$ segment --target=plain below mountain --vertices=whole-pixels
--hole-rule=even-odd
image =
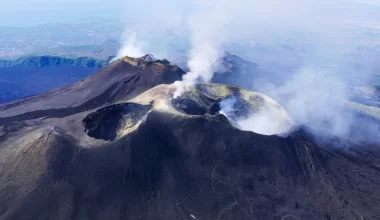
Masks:
[[[105,59],[96,59],[89,57],[69,58],[53,56],[32,56],[28,57],[24,57],[14,60],[0,60],[0,89],[1,93],[0,98],[0,102],[7,102],[28,96],[42,93],[55,88],[72,84],[86,77],[104,67],[109,63],[112,57]]]
[[[27,68],[34,67],[43,67],[50,66],[48,67],[58,66],[62,67],[63,66],[71,66],[88,67],[92,68],[93,67],[102,68],[106,66],[114,57],[109,57],[105,59],[97,59],[90,57],[80,57],[74,58],[55,56],[27,56],[23,57],[13,60],[0,60],[0,67],[9,67],[16,66],[29,67]]]

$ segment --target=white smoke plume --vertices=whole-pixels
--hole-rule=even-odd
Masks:
[[[135,32],[128,32],[128,31],[124,33],[122,39],[122,46],[118,52],[116,59],[124,56],[139,57],[143,56],[144,54],[143,50],[144,46],[144,43],[137,40],[137,33]]]
[[[338,76],[331,70],[327,71],[305,68],[298,71],[289,78],[286,83],[280,86],[275,86],[269,83],[263,83],[255,86],[263,92],[281,103],[290,115],[294,122],[299,125],[306,125],[314,131],[319,133],[322,132],[328,132],[337,136],[345,136],[349,134],[349,129],[351,121],[351,117],[348,113],[346,105],[348,98],[347,86],[344,80]]]
[[[222,0],[218,2],[210,1],[200,2],[202,1],[194,1],[193,8],[197,11],[189,15],[187,24],[189,25],[191,48],[188,58],[188,67],[190,70],[183,78],[182,82],[176,82],[177,90],[174,95],[174,99],[177,97],[190,86],[194,85],[197,81],[205,82],[209,82],[212,78],[219,60],[223,54],[222,44],[226,39],[228,30],[224,28],[230,21],[230,16],[225,7],[226,1]]]
[[[221,101],[219,105],[221,109],[219,113],[224,115],[228,118],[234,123],[236,127],[246,131],[250,131],[261,134],[266,135],[285,135],[289,133],[292,129],[292,125],[290,121],[281,114],[279,114],[278,108],[271,106],[264,102],[260,107],[259,111],[253,114],[238,118],[237,119],[234,113],[237,107],[236,105],[237,101],[235,97],[231,97]]]
[[[178,89],[174,96],[178,96],[191,85],[198,82],[209,82],[212,78],[226,44],[256,41],[267,42],[290,38],[295,42],[306,42],[313,48],[315,55],[307,54],[303,60],[300,68],[291,74],[281,76],[284,82],[280,85],[261,79],[256,79],[252,87],[270,96],[283,105],[295,122],[300,125],[307,125],[317,132],[325,132],[340,136],[347,136],[351,134],[348,128],[352,125],[353,116],[347,111],[346,104],[350,94],[348,89],[349,83],[346,76],[342,75],[340,69],[346,66],[343,57],[352,51],[356,50],[359,42],[364,41],[363,36],[354,31],[346,23],[350,20],[360,20],[369,16],[357,9],[357,2],[342,0],[238,0],[232,1],[202,0],[168,0],[158,1],[148,0],[140,3],[132,0],[125,0],[132,9],[128,9],[128,24],[126,28],[136,30],[137,35],[136,42],[152,42],[152,36],[163,35],[169,31],[189,41],[188,64],[189,72],[183,77],[183,81],[176,83]],[[265,123],[252,122],[249,120],[240,122],[247,129],[253,124],[264,124],[260,126],[266,133]],[[149,43],[141,51],[155,54],[155,48]],[[363,82],[366,77],[361,76]],[[256,127],[250,130],[257,131]],[[134,16],[136,20],[131,21]]]
[[[231,97],[226,99],[225,99],[221,101],[219,105],[220,105],[220,114],[222,114],[229,118],[230,118],[234,117],[233,112],[235,108],[235,105],[237,101],[235,97]]]
[[[181,1],[171,0],[156,1],[152,0],[143,1],[129,0],[119,0],[125,4],[119,6],[124,8],[124,11],[122,19],[125,26],[120,42],[122,46],[119,51],[117,57],[126,56],[138,57],[149,53],[155,55],[155,57],[165,58],[166,52],[168,50],[165,43],[171,39],[176,40],[186,33],[183,27],[185,17],[184,13],[186,6]]]
[[[285,123],[281,117],[270,109],[271,108],[265,108],[265,106],[262,110],[255,114],[253,114],[246,118],[237,121],[238,125],[240,126],[242,130],[255,132],[256,133],[266,135],[287,135],[291,130],[291,128],[288,123]]]
[[[259,32],[268,28],[274,28],[280,31],[288,29],[292,31],[301,29],[305,31],[310,31],[314,28],[319,28],[323,24],[333,27],[337,25],[340,14],[335,14],[329,11],[326,4],[321,4],[314,0],[289,0],[285,1],[277,0],[238,0],[234,1],[218,0],[214,0],[200,1],[198,0],[193,3],[193,11],[189,13],[189,27],[191,46],[190,52],[188,58],[188,67],[190,70],[183,78],[183,82],[176,82],[178,89],[174,95],[174,99],[178,96],[190,86],[197,82],[209,82],[212,78],[219,61],[224,52],[223,45],[229,42],[246,40],[250,40]],[[323,12],[323,18],[318,14]],[[334,5],[334,3],[329,3],[329,5]],[[334,17],[333,21],[329,18]]]

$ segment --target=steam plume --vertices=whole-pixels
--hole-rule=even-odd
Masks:
[[[122,57],[123,56],[139,57],[144,55],[143,49],[144,45],[143,43],[138,41],[137,38],[137,33],[135,32],[126,32],[128,31],[124,32],[122,42],[122,46],[118,52],[117,57],[118,58]]]
[[[355,10],[359,6],[353,1],[329,0],[239,0],[233,1],[221,0],[184,0],[180,1],[168,0],[158,1],[148,0],[140,4],[131,0],[127,0],[128,6],[133,5],[134,9],[129,9],[128,21],[135,17],[135,21],[130,21],[126,27],[137,31],[137,35],[126,41],[126,48],[121,54],[125,55],[128,51],[156,53],[151,44],[143,45],[139,42],[151,42],[151,36],[165,36],[166,31],[172,31],[190,43],[187,66],[190,69],[181,82],[175,82],[178,89],[174,96],[178,96],[190,86],[198,82],[209,82],[212,78],[219,61],[224,52],[225,44],[248,42],[252,41],[273,42],[281,42],[290,36],[294,38],[293,42],[305,41],[313,50],[307,56],[300,58],[301,66],[289,75],[282,75],[282,84],[274,84],[271,80],[257,79],[251,87],[270,96],[283,105],[295,122],[300,125],[307,125],[317,133],[330,133],[344,138],[351,134],[350,128],[356,120],[355,116],[348,112],[346,106],[350,93],[349,88],[350,82],[341,70],[348,62],[343,59],[349,53],[356,50],[360,41],[364,38],[347,25],[347,20],[358,20],[365,19],[367,15]],[[261,133],[266,133],[265,123],[258,123],[248,119],[239,123],[244,127],[260,133],[256,128],[249,128],[253,124],[263,124]],[[359,73],[353,73],[354,79],[361,77],[360,81],[367,81],[367,77]]]
[[[238,128],[248,131],[252,131],[256,133],[267,135],[285,135],[289,133],[292,129],[291,122],[283,115],[272,106],[267,105],[267,103],[261,103],[260,110],[252,114],[242,117],[236,118],[234,112],[237,107],[236,105],[237,101],[235,97],[230,97],[220,102],[220,114],[224,115],[235,123],[236,123]]]
[[[190,86],[194,85],[197,81],[205,82],[209,82],[212,78],[219,60],[223,54],[221,46],[224,41],[227,34],[225,31],[224,26],[228,24],[230,18],[223,5],[227,1],[223,0],[217,4],[213,4],[213,0],[207,3],[201,3],[196,0],[193,6],[197,12],[190,14],[187,22],[190,32],[191,49],[188,58],[188,66],[190,70],[183,78],[182,82],[176,82],[177,90],[174,95],[174,99],[178,96]]]

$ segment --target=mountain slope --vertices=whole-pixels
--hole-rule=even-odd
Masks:
[[[54,56],[28,56],[19,58],[15,60],[0,60],[0,81],[4,81],[9,85],[14,85],[14,87],[10,86],[5,87],[0,85],[0,89],[5,92],[2,94],[9,94],[9,96],[3,95],[0,99],[0,103],[11,101],[33,95],[39,94],[55,88],[61,87],[72,84],[86,77],[104,67],[108,64],[113,57],[109,57],[105,59],[98,59],[90,57],[76,57]],[[273,74],[261,68],[256,64],[245,60],[237,56],[226,53],[222,60],[220,67],[213,77],[212,81],[216,83],[226,83],[240,86],[247,89],[251,89],[257,78],[264,79],[270,76],[272,81],[278,78],[273,76]],[[181,63],[186,63],[186,58],[185,56],[180,59],[175,59]]]
[[[0,219],[105,219],[288,219],[377,219],[380,200],[380,187],[379,167],[363,158],[340,151],[329,144],[319,145],[306,133],[299,131],[289,137],[267,136],[240,130],[231,125],[231,121],[217,112],[202,114],[189,114],[178,111],[184,108],[190,110],[195,108],[194,101],[201,108],[207,108],[201,95],[197,98],[190,96],[182,97],[189,101],[177,106],[170,99],[176,87],[160,85],[127,102],[122,100],[116,104],[85,113],[76,114],[58,120],[54,119],[43,120],[36,124],[25,123],[22,129],[15,129],[2,138],[0,150],[0,194]],[[209,102],[219,103],[222,97],[212,92],[214,88],[206,85],[198,92],[210,98]],[[103,140],[103,133],[93,133],[98,128],[102,131],[118,131],[118,136],[111,141]],[[234,96],[246,92],[220,85],[221,91],[234,91]],[[233,94],[227,92],[225,98]]]
[[[218,84],[198,84],[174,100],[175,84],[157,85],[180,79],[184,71],[164,60],[151,61],[151,57],[145,56],[140,58],[125,57],[116,61],[97,73],[71,86],[2,106],[0,124],[0,219],[196,219],[258,219],[289,220],[298,219],[321,220],[340,219],[357,220],[378,218],[380,199],[380,155],[377,147],[370,153],[365,151],[366,144],[356,145],[338,140],[316,141],[311,134],[302,129],[297,130],[285,137],[277,135],[264,135],[239,129],[235,119],[258,115],[261,111],[272,111],[276,116],[271,121],[283,121],[285,126],[291,126],[291,120],[284,109],[274,100],[262,94],[245,90],[238,87]],[[222,112],[225,100],[234,98],[238,106],[226,117]],[[343,150],[342,143],[355,150]]]
[[[164,83],[172,83],[177,80],[180,80],[184,73],[181,69],[165,60],[163,61],[158,60],[153,62],[148,62],[144,61],[146,57],[136,58],[125,57],[117,60],[98,72],[81,81],[69,86],[53,90],[43,94],[24,99],[11,103],[0,105],[0,124],[3,117],[15,116],[34,112],[36,116],[25,116],[29,118],[41,117],[48,113],[50,109],[60,109],[64,112],[66,108],[76,108],[72,111],[79,111],[103,105],[110,102],[115,101],[121,98],[132,97],[156,85]]]

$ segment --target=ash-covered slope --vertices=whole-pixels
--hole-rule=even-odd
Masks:
[[[86,110],[123,98],[131,98],[146,90],[163,83],[171,83],[180,79],[184,73],[179,67],[172,65],[167,60],[148,60],[146,56],[139,58],[124,57],[117,60],[98,72],[81,81],[69,86],[53,90],[43,94],[20,100],[7,104],[0,105],[0,124],[4,117],[21,116],[19,119],[29,119],[41,117],[63,116]],[[61,110],[57,116],[50,112],[54,109],[56,115],[57,109]]]
[[[74,113],[58,118],[36,118],[16,121],[3,122],[0,128],[0,219],[213,219],[281,219],[285,220],[302,219],[377,219],[379,215],[380,191],[379,154],[357,155],[338,150],[336,144],[327,142],[323,145],[315,142],[309,134],[299,131],[287,137],[267,136],[237,129],[233,117],[228,118],[220,113],[223,100],[234,97],[241,107],[234,112],[235,117],[258,113],[265,106],[278,114],[285,124],[291,124],[291,120],[283,108],[267,96],[230,86],[211,84],[198,85],[175,100],[171,97],[177,88],[173,85],[159,85],[141,94],[130,95],[137,90],[117,90],[116,98],[110,98],[107,106]],[[145,65],[141,59],[136,59],[120,60],[119,66],[129,64],[139,70]],[[73,103],[81,103],[85,98],[77,97]]]

